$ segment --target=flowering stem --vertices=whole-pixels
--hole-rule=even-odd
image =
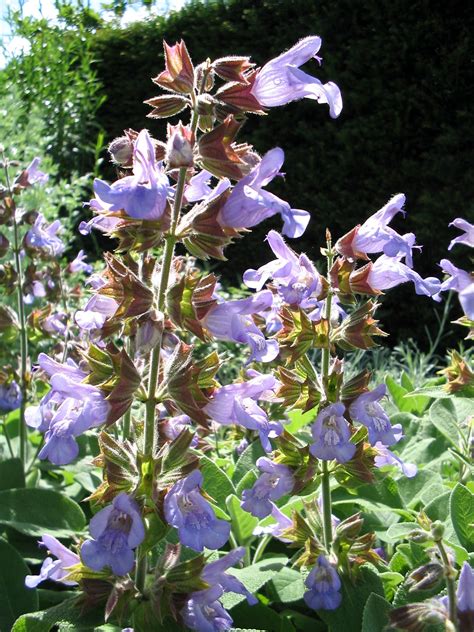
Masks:
[[[442,540],[440,539],[435,541],[443,562],[444,570],[444,575],[445,577],[448,596],[448,606],[449,618],[453,626],[454,632],[458,631],[457,622],[456,593],[455,578],[455,572],[451,564]]]
[[[322,504],[324,544],[328,553],[330,552],[332,543],[332,509],[330,485],[330,475],[328,467],[328,462],[322,459]],[[325,319],[327,322],[327,347],[322,349],[322,380],[324,389],[327,390],[327,382],[329,374],[330,352],[331,315],[332,297],[331,286],[329,285],[325,309]],[[327,270],[328,280],[333,261],[331,238],[329,231],[326,231],[327,263]]]
[[[24,465],[26,464],[26,447],[27,437],[25,419],[25,412],[27,388],[27,368],[28,346],[25,309],[22,290],[23,282],[20,253],[20,246],[19,233],[16,212],[16,208],[13,204],[13,228],[15,269],[17,276],[17,294],[18,312],[20,324],[20,340],[21,370],[20,381],[21,399],[19,415],[19,455],[21,460]],[[8,194],[13,203],[12,194],[8,170],[8,161],[3,151],[2,153],[5,175]]]

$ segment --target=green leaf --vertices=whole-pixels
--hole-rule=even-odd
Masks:
[[[454,488],[451,494],[450,501],[450,513],[453,526],[460,543],[469,552],[474,551],[474,495],[464,486],[459,482]]]
[[[409,412],[421,416],[428,405],[430,400],[429,398],[423,395],[412,396],[408,398],[404,396],[409,394],[410,390],[399,384],[390,376],[387,376],[385,381],[396,406],[402,412]],[[405,383],[407,386],[407,378],[406,377]]]
[[[266,605],[259,603],[250,607],[246,601],[243,601],[232,609],[232,617],[235,625],[246,630],[251,629],[247,626],[253,626],[258,629],[273,632],[294,632],[295,629],[290,621],[284,621],[275,610]]]
[[[297,601],[303,598],[304,593],[306,589],[304,583],[303,578],[300,572],[291,568],[283,567],[275,576],[272,580],[268,588],[272,596],[272,600],[281,602],[282,603],[289,603]]]
[[[361,632],[383,632],[389,621],[388,613],[391,611],[391,604],[379,595],[372,592],[367,601],[363,613]]]
[[[234,485],[236,485],[247,473],[250,469],[257,469],[255,464],[259,457],[264,456],[266,454],[261,445],[260,441],[254,441],[243,451],[237,462],[232,478]]]
[[[304,413],[298,410],[294,410],[289,413],[288,416],[290,420],[289,424],[285,425],[285,429],[290,433],[295,434],[298,430],[314,421],[316,414],[316,408],[315,408]]]
[[[458,447],[460,433],[456,410],[453,403],[450,399],[440,399],[434,403],[429,412],[431,422],[437,429],[453,446]]]
[[[404,575],[398,572],[391,571],[387,571],[379,574],[380,577],[383,583],[384,588],[385,596],[388,600],[392,600],[394,595],[396,591],[396,587],[404,581]]]
[[[27,589],[24,582],[26,574],[29,574],[29,569],[17,551],[4,540],[0,538],[0,630],[5,631],[11,630],[15,620],[24,613],[36,610],[38,607],[38,597],[36,589]]]
[[[247,489],[253,486],[256,481],[258,477],[254,470],[249,470],[246,475],[241,478],[236,488],[236,496],[241,497],[243,490]]]
[[[240,546],[241,545],[245,545],[252,538],[253,531],[259,521],[249,513],[243,510],[240,506],[240,500],[233,494],[227,498],[226,503],[232,522],[232,530]]]
[[[276,574],[287,562],[286,556],[276,557],[265,559],[242,569],[231,569],[227,572],[238,578],[251,593],[255,593],[267,583],[274,578]],[[245,596],[234,593],[226,593],[221,598],[224,608],[230,609],[245,600]]]
[[[412,522],[401,522],[390,526],[386,533],[388,541],[398,541],[406,538],[413,530],[417,530],[420,528],[418,523]]]
[[[45,489],[26,489],[5,490],[0,492],[0,523],[32,537],[42,537],[45,533],[59,537],[71,537],[84,530],[86,522],[83,511],[77,503],[58,492]]]
[[[335,611],[319,610],[318,614],[329,626],[330,632],[361,632],[362,623],[364,608],[367,601],[372,593],[379,595],[382,599],[384,592],[382,582],[377,573],[367,566],[364,566],[360,568],[360,573],[355,583],[350,578],[342,577],[342,603]]]
[[[23,466],[21,460],[17,458],[13,458],[4,461],[0,461],[0,491],[9,489],[25,487],[25,480]]]
[[[226,498],[230,495],[235,493],[234,485],[227,475],[215,463],[205,456],[200,456],[199,461],[200,470],[203,476],[203,490],[215,500],[217,505],[225,506]]]
[[[403,476],[397,481],[398,485],[398,490],[405,507],[415,507],[420,501],[422,495],[427,486],[436,483],[442,485],[441,477],[436,473],[427,469],[425,470],[419,470],[414,477],[410,478]]]
[[[89,612],[85,614],[82,608],[77,605],[78,599],[75,597],[46,610],[27,614],[20,617],[15,623],[10,632],[49,632],[53,627],[61,631],[69,630],[78,632],[82,630],[93,631],[97,625],[103,624],[103,612]]]

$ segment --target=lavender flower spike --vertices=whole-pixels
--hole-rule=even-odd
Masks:
[[[99,179],[94,180],[94,191],[101,208],[113,212],[124,210],[131,218],[146,220],[157,220],[161,218],[165,210],[169,185],[169,181],[163,170],[161,162],[157,164],[154,146],[147,130],[142,130],[134,142],[133,159],[133,176],[127,176],[110,185]]]
[[[448,246],[448,250],[450,250],[458,243],[466,245],[474,248],[474,225],[469,223],[468,221],[461,218],[457,218],[448,225],[453,226],[465,232],[452,240]]]
[[[120,576],[127,574],[132,570],[134,563],[134,549],[141,544],[145,536],[145,531],[142,519],[137,505],[126,493],[122,492],[114,498],[113,503],[95,514],[90,523],[90,533],[94,539],[85,541],[81,548],[81,555],[83,562],[93,570],[99,571],[109,566],[114,574]]]
[[[317,560],[315,565],[306,579],[305,584],[309,590],[304,595],[304,600],[309,607],[314,610],[334,610],[338,608],[342,601],[342,597],[340,592],[341,586],[341,582],[338,573],[324,556],[320,555]]]
[[[281,175],[280,170],[284,161],[284,151],[278,147],[267,152],[257,166],[246,176],[239,181],[234,187],[219,216],[218,221],[222,226],[236,228],[250,228],[278,213],[282,216],[284,224],[282,231],[284,235],[294,238],[300,237],[304,232],[311,216],[307,211],[291,208],[289,204],[275,195],[262,188],[268,184],[277,176]]]
[[[200,470],[194,470],[191,474],[176,483],[168,492],[164,501],[164,511],[167,522],[177,529],[181,543],[199,552],[203,551],[204,547],[214,550],[221,548],[228,540],[230,532],[230,524],[226,521],[217,519],[210,505],[203,497],[200,492],[203,479]]]
[[[342,100],[340,91],[337,85],[332,82],[324,84],[318,79],[301,71],[299,67],[314,57],[320,64],[321,60],[316,54],[321,46],[321,38],[317,36],[310,36],[303,39],[286,52],[264,65],[258,74],[251,92],[262,106],[267,107],[281,106],[293,101],[307,98],[316,100],[320,103],[328,103],[330,110],[330,115],[333,119],[338,117],[342,109]]]
[[[262,457],[257,460],[257,466],[262,473],[251,489],[245,489],[242,494],[242,500],[241,507],[246,511],[259,518],[263,518],[271,514],[273,506],[272,502],[291,492],[294,486],[295,482],[293,474],[290,468],[285,465],[275,463],[266,457]]]
[[[336,460],[340,463],[344,463],[351,459],[354,455],[356,447],[350,440],[351,435],[348,423],[344,417],[345,407],[342,403],[336,403],[328,406],[319,413],[312,428],[312,434],[314,442],[310,447],[310,451],[312,455],[320,459],[327,460]]]
[[[64,579],[69,573],[68,569],[80,563],[80,559],[78,555],[72,552],[63,545],[55,538],[49,535],[44,535],[39,543],[43,546],[47,548],[49,552],[58,559],[54,561],[49,555],[43,562],[39,575],[27,575],[25,578],[25,585],[29,588],[34,588],[43,581],[48,579],[63,583],[68,586],[76,586],[77,582]]]
[[[362,394],[350,405],[349,412],[352,418],[356,421],[360,422],[368,428],[369,441],[372,446],[379,441],[387,446],[394,445],[400,439],[401,425],[391,426],[389,418],[382,407],[379,402],[386,394],[387,390],[385,384],[380,384],[373,390]]]

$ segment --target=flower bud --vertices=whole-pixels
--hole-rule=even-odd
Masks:
[[[168,139],[165,158],[170,169],[193,166],[193,135],[189,127],[184,127],[181,122],[176,126],[168,125]]]
[[[198,95],[197,102],[197,113],[201,116],[213,116],[214,112],[215,102],[214,98],[210,95],[206,94]]]
[[[122,136],[114,139],[107,148],[113,162],[123,167],[132,167],[133,149],[133,143],[131,139],[126,136]]]
[[[441,523],[442,522],[438,520],[434,522],[433,522],[431,526],[431,532],[432,536],[435,541],[440,541],[443,537],[445,530],[445,526]]]
[[[435,587],[442,580],[444,571],[442,565],[437,562],[430,562],[416,569],[409,574],[407,578],[407,586],[409,586],[409,593],[424,590],[429,590]]]
[[[429,541],[432,540],[432,539],[429,533],[421,529],[415,529],[408,534],[408,539],[416,543],[424,543]]]
[[[151,317],[139,325],[136,336],[136,352],[138,356],[147,356],[158,343],[162,334],[163,328],[163,314],[160,312],[154,312]]]

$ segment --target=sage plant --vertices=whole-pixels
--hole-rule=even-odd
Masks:
[[[230,56],[194,65],[183,41],[164,47],[166,67],[152,81],[166,92],[148,100],[151,118],[183,117],[168,127],[165,139],[154,139],[147,130],[128,130],[109,145],[119,176],[113,184],[96,179],[89,207],[94,216],[80,226],[83,234],[96,229],[117,240],[117,249],[104,255],[105,266],[87,279],[91,297],[75,316],[78,341],[74,357],[40,354],[39,364],[51,388],[28,419],[46,437],[39,458],[63,465],[76,459],[78,436],[99,427],[99,454],[93,462],[103,470],[102,484],[90,496],[94,514],[87,535],[69,556],[54,542],[58,564],[41,569],[41,576],[79,585],[82,608],[103,605],[104,618],[135,629],[159,629],[167,623],[202,632],[231,629],[232,618],[225,606],[228,592],[245,597],[251,607],[259,600],[231,570],[238,565],[260,569],[272,537],[289,550],[288,563],[304,582],[304,603],[317,613],[336,611],[344,602],[343,586],[360,585],[368,564],[384,566],[383,557],[360,512],[338,520],[332,513],[333,487],[374,482],[376,469],[400,467],[407,478],[416,475],[416,465],[403,462],[393,449],[403,436],[402,425],[392,424],[384,408],[387,395],[385,384],[371,384],[369,370],[346,378],[351,351],[371,349],[384,334],[374,316],[383,292],[402,283],[412,282],[416,293],[439,301],[441,280],[421,277],[414,268],[415,235],[397,233],[389,224],[396,215],[405,213],[405,195],[397,194],[360,225],[335,240],[327,229],[322,248],[324,272],[287,240],[302,236],[311,218],[308,210],[296,209],[266,188],[281,175],[285,151],[277,146],[263,155],[237,137],[247,116],[305,98],[327,105],[333,119],[342,111],[340,88],[301,70],[302,63],[319,59],[320,37],[309,36],[258,70],[248,57]],[[259,269],[248,269],[242,278],[249,291],[244,298],[228,298],[214,274],[202,271],[197,262],[224,259],[226,246],[275,214],[281,216],[281,232],[270,230],[265,243],[270,261]],[[234,382],[222,384],[223,348],[230,343],[242,348],[246,357]],[[39,222],[33,240],[44,239],[55,249],[55,232]],[[310,413],[310,423],[289,431],[289,415]],[[244,469],[237,485],[230,479],[236,468]]]

